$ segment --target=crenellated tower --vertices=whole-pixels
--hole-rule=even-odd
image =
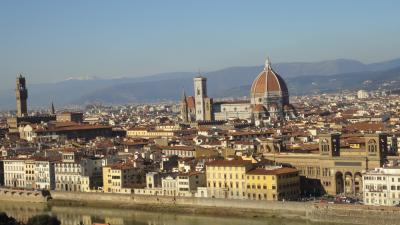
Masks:
[[[27,103],[28,95],[28,91],[26,87],[26,83],[25,76],[24,78],[21,74],[17,77],[16,82],[16,100],[17,112],[17,116],[20,117],[26,116],[28,112]]]

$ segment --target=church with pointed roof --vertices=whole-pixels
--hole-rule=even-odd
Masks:
[[[194,89],[195,96],[186,97],[185,93],[183,93],[181,104],[181,117],[184,122],[189,122],[209,120],[226,120],[236,118],[250,120],[256,124],[261,125],[273,121],[289,120],[295,117],[296,113],[294,108],[289,102],[289,94],[287,86],[285,82],[281,76],[273,70],[270,60],[268,58],[263,69],[258,75],[253,82],[250,91],[250,100],[238,101],[215,101],[207,96],[206,77],[198,77],[194,78]]]

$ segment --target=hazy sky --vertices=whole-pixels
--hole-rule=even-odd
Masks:
[[[181,71],[208,71],[230,66],[261,65],[268,54],[273,62],[312,61],[340,58],[352,58],[368,63],[400,57],[400,1],[356,0],[309,1],[305,0],[270,1],[264,0],[257,1],[211,0],[207,1],[183,0],[102,1],[98,0],[33,1],[0,0],[0,89],[13,88],[16,74],[22,72],[27,76],[29,84],[62,80],[70,77],[93,76],[106,77],[137,76],[162,72]]]

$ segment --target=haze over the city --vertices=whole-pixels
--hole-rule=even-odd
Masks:
[[[59,81],[73,77],[133,77],[165,72],[188,71],[210,71],[232,66],[261,65],[268,55],[272,57],[273,62],[317,61],[341,58],[355,59],[365,63],[376,62],[398,58],[400,50],[398,43],[400,32],[400,24],[398,18],[399,1],[333,1],[329,2],[311,1],[252,1],[245,5],[240,1],[121,1],[114,2],[106,1],[30,1],[20,2],[7,0],[0,2],[0,78],[0,89],[13,89],[16,74],[23,73],[31,83],[43,83]]]

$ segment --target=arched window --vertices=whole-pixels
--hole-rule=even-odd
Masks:
[[[330,150],[330,148],[329,143],[327,139],[323,139],[321,143],[321,148],[322,152],[329,152]]]
[[[377,152],[377,144],[375,140],[373,139],[372,139],[368,141],[368,152],[372,153]]]

